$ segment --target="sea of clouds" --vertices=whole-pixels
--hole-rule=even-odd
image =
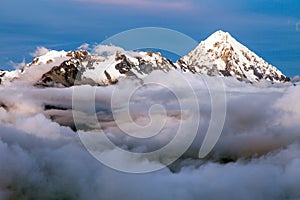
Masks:
[[[171,80],[187,110],[182,110],[177,96],[161,85],[151,84],[145,85],[140,81],[122,78],[117,85],[105,87],[77,86],[70,88],[37,88],[27,85],[13,84],[0,87],[0,155],[0,200],[59,199],[89,200],[98,199],[203,199],[300,199],[300,193],[300,86],[291,84],[273,85],[267,83],[253,84],[242,83],[230,78],[216,78],[187,74],[182,75],[189,81],[189,85],[182,85],[174,78],[172,73],[154,72],[146,78],[154,83],[163,80]],[[200,115],[196,137],[189,149],[173,164],[154,172],[138,174],[124,173],[108,167],[94,158],[82,144],[79,134],[88,134],[100,129],[91,122],[89,113],[82,110],[72,110],[72,96],[80,87],[95,90],[95,111],[102,130],[117,147],[132,152],[147,152],[157,150],[168,144],[174,137],[181,122],[186,123],[199,111],[188,108],[192,100],[187,87],[191,87],[195,93]],[[203,159],[197,157],[200,148],[211,121],[213,108],[211,95],[226,94],[226,109],[224,125],[220,138],[210,154]],[[133,121],[118,116],[122,124],[134,123],[143,127],[154,121],[149,129],[156,130],[155,124],[161,121],[165,122],[158,135],[147,139],[138,139],[123,133],[114,118],[122,106],[128,106]],[[113,148],[100,152],[103,156],[133,165],[157,166],[165,163],[147,159],[125,160],[122,154]],[[215,81],[214,79],[222,80],[224,88],[208,88],[205,80]],[[133,88],[137,88],[128,104],[122,101]],[[112,97],[114,102],[119,102],[120,107],[113,111],[111,107]],[[159,109],[149,112],[154,104],[160,104]],[[121,86],[122,92],[113,94],[117,86]],[[75,124],[72,116],[75,112],[78,120]],[[167,159],[172,154],[165,154],[161,159]],[[216,108],[215,115],[223,115]],[[94,151],[103,151],[100,147]]]

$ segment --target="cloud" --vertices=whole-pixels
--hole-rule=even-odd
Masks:
[[[190,2],[184,1],[165,1],[167,0],[160,1],[156,0],[152,1],[148,0],[72,0],[75,1],[87,3],[95,3],[111,5],[126,6],[134,7],[139,8],[145,8],[154,9],[152,8],[159,9],[164,9],[181,10],[185,10],[191,8],[191,6]]]
[[[125,51],[125,49],[121,48],[122,47],[111,45],[113,44],[108,45],[104,45],[100,44],[101,45],[96,45],[91,48],[91,51],[96,54],[104,56],[109,56],[113,55],[117,53],[124,53]],[[138,57],[141,55],[137,52],[131,51],[126,51],[127,54],[134,57],[134,56]]]
[[[92,53],[95,53],[99,55],[108,56],[112,55],[118,52],[123,53],[121,52],[125,52],[126,51],[122,48],[117,46],[109,45],[98,45],[94,47],[92,51],[94,52]]]
[[[300,118],[300,104],[298,100],[299,98],[300,91],[300,87],[298,86],[299,87],[291,88],[288,90],[286,92],[285,96],[280,99],[274,106],[282,113],[282,115],[278,122],[279,123],[282,125],[287,126],[295,126],[299,124]]]
[[[90,45],[91,44],[85,43],[81,45],[77,48],[80,49],[87,50],[91,50]]]
[[[181,159],[168,168],[151,173],[137,175],[118,172],[105,166],[92,157],[83,146],[76,133],[69,128],[72,122],[72,91],[84,86],[76,86],[72,88],[34,88],[25,84],[0,87],[0,105],[7,105],[0,110],[0,199],[74,199],[78,200],[115,199],[188,199],[299,199],[300,171],[300,140],[299,127],[300,112],[299,108],[300,86],[284,85],[268,85],[263,88],[257,85],[242,83],[230,78],[223,78],[227,100],[227,109],[225,125],[220,139],[213,151],[208,157],[202,160],[195,159],[211,118],[211,110],[210,95],[202,76],[185,74],[196,94],[201,116],[198,136],[192,146]],[[139,81],[128,79],[121,79],[119,83],[123,90],[116,100],[123,102],[126,95],[133,87],[141,86],[132,97],[130,105],[130,113],[137,123],[146,124],[151,116],[159,120],[166,120],[166,124],[158,135],[147,140],[139,140],[123,133],[117,126],[111,112],[111,93],[117,86],[95,87],[95,96],[97,115],[104,131],[115,144],[129,151],[142,152],[157,149],[166,144],[173,138],[181,118],[181,110],[176,97],[168,89],[154,84],[145,86]],[[191,100],[186,87],[179,82],[172,73],[153,72],[147,79],[156,82],[163,80],[177,80],[172,82],[182,96],[182,105],[189,105]],[[124,162],[124,157],[115,148],[100,152],[106,157]],[[149,108],[155,104],[160,104],[168,114],[158,113],[149,116]],[[146,159],[132,160],[130,165],[161,165]],[[80,131],[86,134],[92,134],[94,125],[87,123],[85,129]],[[90,114],[77,110],[85,121],[89,122]],[[98,52],[108,51],[114,53],[115,49],[100,48]],[[44,110],[45,105],[51,105],[52,109]],[[101,143],[96,147],[94,151],[100,151]],[[64,122],[65,127],[53,121]]]
[[[293,77],[292,80],[294,82],[299,82],[300,80],[300,76],[298,75],[297,75]]]
[[[300,21],[296,23],[296,31],[299,31]]]
[[[18,69],[23,69],[21,68],[25,67],[26,63],[25,57],[22,61],[23,62],[17,63],[13,61],[9,61],[9,66],[10,64],[13,68]]]
[[[35,51],[35,52],[30,53],[31,56],[34,57],[38,57],[43,55],[49,52],[49,49],[46,48],[42,46],[38,46]]]

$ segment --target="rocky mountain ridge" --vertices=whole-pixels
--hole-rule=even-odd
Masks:
[[[161,70],[165,72],[172,70],[179,70],[186,72],[202,75],[226,77],[233,77],[240,81],[252,83],[262,80],[266,80],[273,83],[280,83],[289,82],[291,79],[284,75],[275,67],[271,65],[234,39],[230,34],[222,31],[217,31],[204,41],[201,42],[195,49],[185,56],[181,58],[175,63],[164,57],[160,53],[148,52],[134,52],[122,50],[117,50],[113,53],[106,55],[95,53],[90,53],[85,50],[77,50],[68,52],[62,51],[50,51],[44,55],[36,58],[22,69],[9,72],[5,71],[0,71],[0,82],[12,82],[16,80],[26,80],[31,84],[40,87],[67,87],[84,84],[105,86],[106,85],[115,84],[122,77],[132,77],[142,79],[155,70]]]

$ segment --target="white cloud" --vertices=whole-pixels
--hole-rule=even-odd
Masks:
[[[24,59],[21,61],[23,62],[17,63],[13,61],[9,61],[9,64],[16,69],[22,69],[26,64],[26,60]]]
[[[0,184],[0,199],[79,199],[125,199],[207,199],[299,199],[300,171],[300,136],[299,131],[300,107],[299,103],[300,93],[299,86],[275,86],[264,88],[239,82],[233,79],[224,78],[227,98],[227,113],[225,125],[220,140],[210,156],[204,160],[198,160],[194,159],[198,152],[202,139],[211,117],[210,109],[210,97],[203,79],[199,76],[186,74],[198,98],[201,115],[199,135],[192,147],[186,154],[186,160],[178,160],[171,169],[178,169],[177,173],[172,173],[168,168],[152,173],[136,175],[122,173],[108,168],[96,161],[86,150],[80,142],[76,133],[69,128],[60,125],[45,118],[43,108],[45,104],[66,108],[72,108],[72,92],[74,88],[59,89],[55,88],[38,89],[24,86],[10,87],[0,87],[0,104],[5,104],[8,110],[0,109]],[[162,104],[168,113],[166,125],[159,135],[145,141],[140,141],[122,133],[115,123],[110,113],[111,93],[115,86],[101,87],[96,88],[97,113],[103,129],[114,143],[126,149],[134,150],[138,152],[156,149],[169,142],[174,136],[179,123],[178,113],[180,109],[176,98],[169,93],[167,89],[151,85],[142,88],[133,95],[130,112],[137,122],[147,122],[148,108],[155,104]],[[67,125],[72,123],[72,113],[67,110],[53,111],[52,119],[61,120]],[[162,79],[167,80],[174,80],[172,73],[166,74],[157,72],[147,77],[155,82]],[[120,161],[124,161],[124,157],[113,149],[102,152],[105,156]],[[141,84],[141,82],[124,79],[118,83],[125,86],[130,85]],[[181,92],[185,94],[185,87],[174,81]],[[105,48],[98,51],[115,52],[116,48]],[[189,103],[189,96],[185,95],[184,103]],[[88,121],[88,116],[82,113],[82,118]],[[5,121],[8,115],[13,119],[9,121]],[[162,115],[152,115],[160,120]],[[227,160],[233,159],[231,163],[223,164]],[[131,88],[124,87],[124,94]],[[140,161],[132,160],[132,166]],[[144,164],[151,164],[146,160]]]
[[[299,31],[300,21],[298,22],[296,22],[296,31]]]
[[[300,119],[300,100],[299,102],[300,94],[300,89],[299,85],[294,87],[293,87],[286,91],[286,95],[276,102],[275,106],[282,114],[280,118],[278,119],[280,124],[286,126],[295,126],[299,125]]]
[[[78,47],[78,49],[88,50],[92,49],[90,47],[90,44],[86,43],[83,44]]]
[[[49,52],[49,49],[46,48],[42,46],[38,46],[35,51],[35,52],[30,53],[31,56],[34,57],[38,57],[44,55]]]
[[[294,82],[299,82],[300,80],[300,76],[298,75],[297,75],[293,77],[292,80]]]
[[[112,55],[118,52],[125,52],[125,50],[123,48],[111,45],[98,45],[93,48],[93,52],[97,54],[107,56]]]

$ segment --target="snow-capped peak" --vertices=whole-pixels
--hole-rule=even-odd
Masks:
[[[206,43],[218,41],[226,41],[234,38],[227,32],[221,31],[223,30],[219,30],[217,31],[210,36],[205,40]]]
[[[63,50],[61,51],[51,50],[45,54],[35,58],[32,62],[27,65],[29,66],[34,65],[47,64],[53,62],[58,59],[65,58],[69,57],[68,56],[68,52],[67,52]]]
[[[291,80],[285,76],[276,68],[265,61],[236,40],[227,32],[219,30],[200,43],[196,48],[187,55],[178,60],[177,64],[185,71],[189,70],[194,73],[205,74],[212,76],[232,76],[240,80],[252,82],[256,82],[262,79],[265,79],[272,82],[285,82]]]

